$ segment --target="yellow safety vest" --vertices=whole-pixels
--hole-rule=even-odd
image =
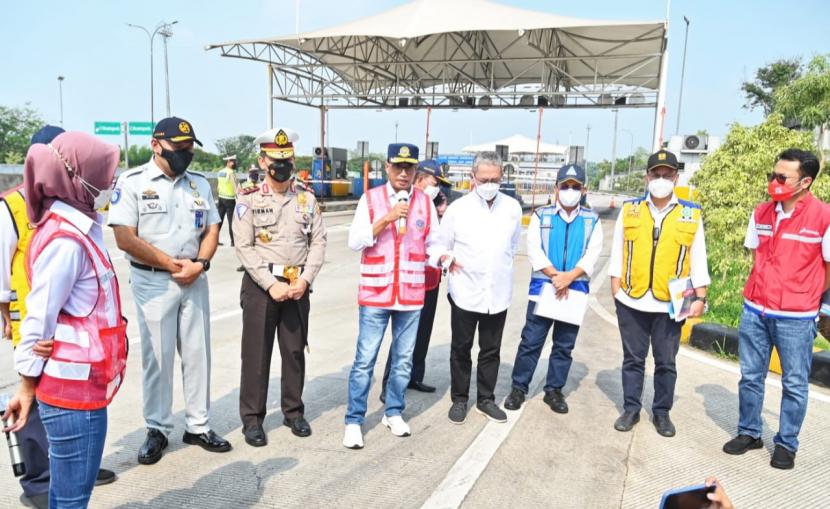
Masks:
[[[234,171],[227,168],[225,168],[217,173],[217,191],[218,197],[225,199],[236,199],[236,194],[235,189],[236,185]]]
[[[668,284],[671,279],[686,277],[690,274],[691,248],[701,217],[701,210],[699,205],[681,199],[664,218],[661,224],[656,225],[647,202],[641,198],[624,203],[622,211],[624,235],[623,255],[622,288],[629,297],[636,299],[642,298],[649,289],[657,300],[668,302],[670,298]]]
[[[12,217],[18,239],[17,246],[12,258],[11,271],[11,288],[12,294],[9,307],[10,307],[13,346],[17,346],[20,341],[20,324],[26,314],[25,301],[30,289],[25,263],[25,254],[35,229],[29,222],[26,211],[26,205],[22,192],[18,191],[7,195],[3,200]]]

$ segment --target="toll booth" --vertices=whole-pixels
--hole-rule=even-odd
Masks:
[[[348,194],[348,184],[331,184],[335,180],[345,180],[347,176],[347,160],[348,154],[346,149],[330,147],[325,148],[317,146],[314,150],[314,158],[312,162],[312,176],[314,192],[316,196],[321,197],[344,196]]]

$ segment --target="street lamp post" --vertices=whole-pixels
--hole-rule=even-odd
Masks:
[[[612,111],[614,112],[614,122],[612,144],[611,167],[611,190],[613,193],[614,187],[615,172],[616,160],[617,134],[618,130],[617,128],[618,124],[618,108],[614,108]]]
[[[690,21],[686,16],[683,17],[685,24],[685,37],[683,55],[680,87],[678,103],[677,119],[676,128],[676,135],[679,135],[680,122],[684,80],[685,75],[686,55],[687,46]]]
[[[60,124],[62,128],[64,125],[63,105],[62,92],[62,83],[65,78],[62,76],[58,76],[57,78],[59,86],[59,96],[60,118]]]
[[[171,23],[160,22],[155,28],[152,33],[146,28],[143,26],[127,23],[127,26],[142,30],[147,34],[150,44],[150,117],[151,123],[155,123],[154,118],[154,70],[153,47],[154,36],[162,30],[170,31],[168,28],[179,21],[174,21]],[[168,98],[167,105],[168,117],[169,115],[169,85],[168,87]],[[165,52],[165,63],[166,61],[166,50]]]
[[[631,178],[633,162],[633,132],[627,129],[623,128],[622,127],[621,131],[629,135],[630,139],[630,144],[628,172],[627,180],[626,184],[629,185],[631,184]]]

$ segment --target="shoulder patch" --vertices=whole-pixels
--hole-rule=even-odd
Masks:
[[[240,219],[248,212],[249,208],[248,204],[242,203],[238,203],[235,208],[235,211],[238,219]]]

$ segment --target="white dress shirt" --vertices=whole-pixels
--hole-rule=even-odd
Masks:
[[[348,247],[354,251],[359,251],[374,246],[377,240],[373,234],[373,227],[370,217],[366,194],[365,192],[359,200],[352,223],[349,230]],[[435,248],[439,223],[438,216],[433,202],[429,199],[430,207],[430,229],[425,240],[425,247],[428,257]],[[384,309],[396,311],[412,311],[422,309],[423,305],[402,305],[396,301],[394,305]],[[398,202],[396,192],[388,181],[385,185],[390,205],[393,208]],[[409,197],[411,199],[412,192],[410,188]]]
[[[760,242],[756,227],[754,211],[750,217],[744,244],[746,248],[754,250],[758,248]],[[822,254],[825,262],[830,262],[830,226],[822,235]],[[795,207],[789,212],[784,212],[782,204],[780,202],[776,204],[776,230],[782,220],[790,218],[795,210]]]
[[[701,221],[698,227],[691,247],[690,258],[690,278],[694,288],[707,287],[711,283],[708,267],[703,222]],[[649,289],[640,299],[631,298],[621,288],[614,297],[620,302],[629,307],[643,312],[668,313],[668,303],[657,300]],[[623,234],[623,216],[621,212],[616,220],[613,242],[610,255],[608,275],[611,277],[622,278],[623,250],[624,241]],[[660,223],[679,201],[673,194],[665,208],[659,211],[652,201],[651,196],[647,195],[646,200],[652,217],[656,223]]]
[[[513,258],[518,250],[521,228],[522,209],[517,200],[499,192],[490,207],[476,192],[472,191],[449,205],[442,219],[438,239],[439,248],[430,259],[432,265],[436,265],[441,255],[451,254],[462,268],[456,273],[451,273],[448,279],[449,293],[456,305],[465,310],[487,314],[497,314],[507,309],[511,303],[513,283]]]
[[[530,216],[527,234],[527,254],[533,270],[539,271],[552,265],[551,261],[543,250],[539,216],[535,213]],[[575,265],[582,269],[589,278],[592,276],[598,259],[602,251],[603,233],[601,224],[598,219],[589,238],[588,245],[584,254]],[[578,217],[581,207],[577,206],[569,215],[565,209],[559,207],[558,212],[559,216],[567,223],[571,223]]]
[[[57,238],[49,243],[37,258],[32,268],[32,286],[26,300],[27,313],[21,325],[21,340],[14,353],[15,368],[20,374],[33,377],[40,376],[45,361],[31,351],[37,340],[53,338],[58,316],[61,309],[74,316],[86,316],[93,310],[98,298],[98,281],[93,263],[83,246],[74,240],[66,238]],[[101,224],[104,220],[99,214],[97,222],[69,205],[57,200],[51,207],[51,211],[67,220],[91,238],[107,257]]]
[[[14,220],[8,207],[5,204],[0,207],[0,302],[5,303],[10,303],[12,294],[11,287],[11,271],[13,256],[17,249],[18,237]]]

